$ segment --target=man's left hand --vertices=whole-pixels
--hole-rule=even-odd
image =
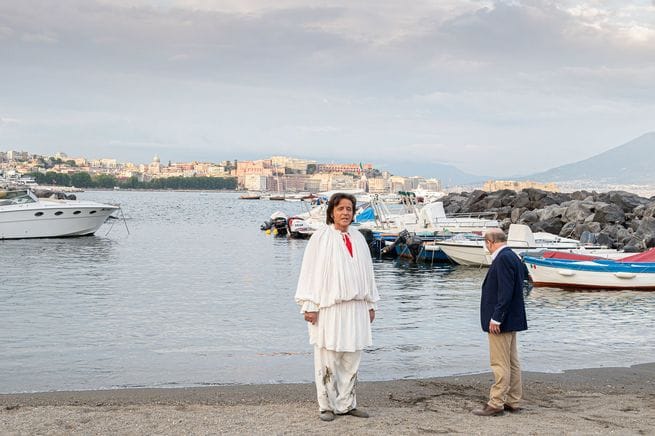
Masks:
[[[501,332],[500,324],[495,324],[497,323],[490,322],[489,325],[489,333],[494,334],[500,334]]]

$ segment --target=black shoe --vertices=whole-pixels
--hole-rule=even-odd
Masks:
[[[335,414],[331,411],[322,411],[321,413],[320,411],[319,418],[323,421],[327,421],[325,422],[333,421],[335,418]]]
[[[349,415],[360,418],[369,418],[369,414],[366,412],[360,409],[355,409],[351,409],[351,410],[345,413],[348,415]]]

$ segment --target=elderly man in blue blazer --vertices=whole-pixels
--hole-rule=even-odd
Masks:
[[[521,370],[518,356],[516,332],[528,330],[523,293],[523,283],[526,278],[526,269],[521,260],[506,244],[506,236],[501,229],[491,229],[485,233],[485,244],[492,256],[492,262],[482,285],[480,313],[482,329],[488,333],[490,362],[495,381],[491,388],[489,401],[480,409],[473,410],[474,415],[489,416],[502,415],[504,411],[515,412],[520,410],[519,404],[522,398]]]

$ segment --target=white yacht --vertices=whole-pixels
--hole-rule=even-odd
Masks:
[[[44,238],[82,236],[94,234],[110,215],[120,208],[118,206],[105,204],[89,201],[84,201],[61,199],[45,199],[39,198],[29,189],[0,191],[0,239]]]

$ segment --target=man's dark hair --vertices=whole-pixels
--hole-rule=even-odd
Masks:
[[[354,219],[354,214],[356,207],[356,199],[353,195],[345,193],[334,193],[329,200],[327,209],[326,214],[326,222],[328,225],[334,223],[333,214],[334,209],[337,204],[343,199],[347,199],[351,201],[353,210],[353,221]]]

